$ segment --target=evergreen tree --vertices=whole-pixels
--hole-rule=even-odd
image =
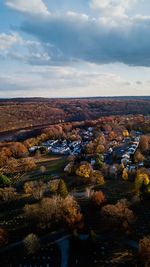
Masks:
[[[0,185],[1,187],[10,186],[11,184],[11,183],[10,179],[6,176],[0,173]]]
[[[104,159],[102,154],[97,154],[96,158],[95,167],[98,169],[100,169],[104,167]]]
[[[63,179],[60,179],[58,186],[57,192],[60,196],[65,198],[68,194],[67,186],[66,185]]]

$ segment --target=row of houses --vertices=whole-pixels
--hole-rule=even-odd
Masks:
[[[130,143],[130,148],[129,146],[123,155],[122,154],[121,163],[123,163],[125,165],[130,164],[131,162],[131,158],[135,153],[139,145],[140,140],[140,136],[138,136],[133,139],[135,140]]]
[[[82,148],[82,142],[80,140],[74,141],[69,141],[67,142],[66,140],[62,141],[56,140],[48,140],[48,141],[43,143],[39,146],[34,146],[29,149],[29,151],[31,154],[37,152],[35,151],[44,149],[47,150],[48,153],[57,154],[68,155],[72,155],[70,154],[76,155],[80,153]]]
[[[80,132],[81,137],[82,135],[82,141],[80,140],[71,141],[69,140],[48,140],[45,142],[44,142],[39,146],[34,146],[29,149],[29,151],[31,154],[37,152],[35,151],[45,149],[49,152],[48,153],[56,154],[69,155],[76,155],[80,154],[82,149],[92,137],[93,135],[93,128],[89,126],[87,130],[83,129]]]

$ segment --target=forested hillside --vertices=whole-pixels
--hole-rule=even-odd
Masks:
[[[141,114],[146,115],[150,114],[150,98],[130,97],[132,98],[101,98],[61,99],[28,98],[21,99],[1,100],[0,103],[0,132],[5,131],[23,128],[48,124],[52,124],[64,121],[77,121],[93,119],[99,118],[101,116],[129,114]]]

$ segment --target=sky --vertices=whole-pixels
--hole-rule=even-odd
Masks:
[[[25,97],[76,97],[105,96],[150,95],[150,0],[0,0],[0,98]]]

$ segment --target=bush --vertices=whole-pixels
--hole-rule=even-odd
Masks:
[[[26,217],[29,221],[33,220],[31,221],[38,223],[41,228],[49,228],[53,225],[56,225],[57,223],[67,225],[70,227],[74,227],[81,223],[82,217],[79,207],[77,203],[73,197],[68,195],[65,199],[59,196],[54,196],[51,198],[46,198],[42,199],[39,203],[30,205],[25,205],[24,211]]]
[[[2,174],[0,174],[0,185],[1,187],[10,186],[11,184],[11,183],[10,179],[6,176]]]
[[[126,169],[124,168],[123,172],[122,173],[122,179],[125,181],[129,180],[128,179],[128,173]]]
[[[16,158],[24,157],[28,155],[28,151],[26,147],[21,143],[17,142],[13,142],[15,143],[12,143],[11,147],[10,147],[13,157]]]
[[[8,187],[1,189],[0,190],[0,200],[5,201],[11,201],[16,199],[16,195],[17,195],[14,188],[10,187],[6,188]]]
[[[85,162],[86,163],[81,164],[77,170],[76,171],[76,175],[77,175],[84,178],[85,181],[89,181],[92,176],[92,170],[93,172],[92,167],[89,163]]]
[[[101,191],[97,191],[93,193],[91,197],[91,199],[92,203],[96,206],[102,206],[105,202],[106,204],[106,199],[104,193]]]
[[[48,187],[51,193],[57,193],[59,181],[59,179],[53,179],[55,180],[50,180],[48,183]]]
[[[46,167],[45,166],[41,166],[40,169],[40,171],[43,175],[46,171]]]
[[[60,180],[58,184],[57,192],[61,197],[65,198],[68,194],[67,186],[66,185],[64,181],[65,180],[60,179]]]
[[[142,186],[146,185],[145,186],[149,185],[150,181],[149,176],[146,172],[137,172],[137,174],[135,180],[135,191],[137,195],[140,195],[140,190],[141,192]]]
[[[79,206],[76,201],[72,196],[68,195],[69,196],[65,198],[63,205],[63,218],[64,222],[70,227],[73,228],[80,227],[78,228],[82,227],[82,213],[81,215]]]
[[[125,201],[118,201],[115,205],[111,204],[109,204],[103,207],[101,211],[101,215],[106,225],[112,229],[113,228],[119,230],[117,229],[124,230],[129,230],[129,226],[135,221],[135,217],[133,211],[128,208],[128,206]]]
[[[97,183],[99,185],[103,185],[104,183],[104,178],[101,172],[99,171],[93,171],[92,178],[93,182]]]
[[[21,171],[26,171],[24,172],[32,170],[36,168],[36,164],[33,158],[29,157],[25,158],[20,160],[20,167]]]
[[[36,199],[41,199],[43,196],[46,189],[46,185],[43,182],[39,181],[40,182],[36,181],[27,181],[29,182],[25,182],[24,187],[24,191],[26,194],[30,194],[31,195]]]
[[[145,236],[144,238],[139,241],[139,254],[144,265],[142,266],[148,266],[146,267],[150,266],[150,236]]]
[[[100,169],[102,169],[104,166],[104,160],[103,155],[99,154],[96,156],[95,168]]]
[[[139,163],[144,161],[145,159],[144,155],[138,150],[137,150],[134,155],[134,159],[136,163]]]
[[[50,228],[53,223],[56,223],[60,221],[62,216],[62,198],[55,196],[51,198],[44,198],[39,202],[40,203],[28,205],[30,204],[25,205],[24,210],[26,218],[30,221],[37,223],[42,228]]]
[[[23,242],[24,242],[25,249],[27,254],[29,255],[34,254],[39,250],[40,246],[39,240],[36,235],[31,233],[32,234],[30,234],[25,237]]]

